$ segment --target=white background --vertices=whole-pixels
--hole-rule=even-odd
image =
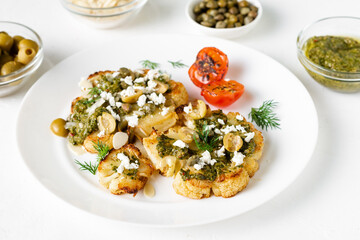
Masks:
[[[296,55],[296,38],[299,31],[306,25],[320,18],[337,15],[360,16],[360,2],[353,0],[291,0],[262,0],[264,15],[256,29],[247,35],[235,41],[258,50],[274,58],[291,70],[305,86],[310,93],[315,103],[319,118],[319,138],[313,157],[304,171],[294,183],[271,201],[243,215],[224,221],[201,226],[186,228],[165,229],[131,226],[92,215],[72,207],[53,195],[35,180],[22,161],[17,149],[15,138],[15,121],[21,101],[30,84],[15,94],[0,99],[0,239],[108,239],[112,238],[151,239],[222,239],[233,237],[248,239],[360,239],[360,93],[350,94],[337,93],[319,85],[308,76],[298,61]],[[0,20],[5,20],[23,23],[36,30],[43,39],[45,52],[45,61],[32,80],[34,81],[55,64],[78,51],[112,39],[142,33],[172,33],[197,34],[188,22],[184,14],[186,0],[150,0],[138,17],[125,27],[108,30],[91,29],[72,18],[62,7],[58,1],[40,0],[1,0],[0,9]]]

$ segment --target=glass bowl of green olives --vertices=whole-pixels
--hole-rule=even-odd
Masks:
[[[81,22],[86,24],[91,27],[102,29],[112,28],[117,27],[123,25],[131,19],[137,15],[147,2],[149,0],[114,0],[110,1],[106,0],[100,0],[96,1],[88,0],[60,0],[64,8],[70,12],[72,16]]]
[[[300,62],[311,77],[320,84],[331,89],[341,92],[360,92],[360,34],[358,30],[360,29],[360,18],[344,16],[330,17],[318,20],[302,29],[297,38],[297,55]]]
[[[15,91],[23,85],[31,74],[37,70],[41,64],[43,59],[43,51],[41,38],[39,36],[35,31],[24,25],[18,23],[5,21],[0,21],[0,97],[7,95]]]
[[[190,22],[198,31],[211,36],[232,39],[240,37],[246,34],[256,27],[262,16],[262,6],[258,0],[190,0],[186,7],[185,13]]]

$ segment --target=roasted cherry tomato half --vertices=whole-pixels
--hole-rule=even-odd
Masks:
[[[214,47],[205,47],[199,52],[197,56],[196,61],[190,68],[188,73],[190,78],[195,85],[199,87],[209,83],[222,80],[225,76],[228,70],[228,60],[227,55],[218,49]]]
[[[217,107],[226,107],[232,104],[237,100],[240,98],[244,91],[244,86],[236,81],[232,80],[228,81],[222,80],[221,81],[213,82],[209,84],[203,86],[202,89],[201,94],[209,104],[210,104]]]

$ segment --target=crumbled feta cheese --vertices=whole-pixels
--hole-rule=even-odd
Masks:
[[[245,155],[244,155],[240,152],[234,152],[234,155],[232,159],[230,160],[235,163],[235,166],[238,166],[242,164],[243,162],[243,158],[244,160]]]
[[[123,81],[128,85],[132,86],[133,84],[133,80],[131,76],[127,76],[127,77],[121,79],[121,81]]]
[[[212,129],[216,127],[216,126],[212,124],[213,125],[207,125],[206,128],[207,131]]]
[[[245,142],[250,142],[250,141],[255,135],[255,133],[253,132],[249,132],[251,133],[247,133],[243,134],[247,137],[243,140],[245,140]]]
[[[240,115],[236,115],[236,119],[240,121],[244,120],[243,119],[243,116],[239,114]]]
[[[86,90],[93,87],[91,82],[87,80],[88,79],[83,77],[79,83],[79,87],[81,88],[81,91],[85,92]]]
[[[145,81],[145,78],[141,77],[138,78],[133,81],[136,83],[141,83]]]
[[[201,154],[202,156],[201,158],[200,156],[199,162],[196,164],[194,164],[194,168],[197,170],[199,170],[203,168],[206,164],[214,165],[217,161],[215,159],[211,159],[211,155],[209,151],[206,150],[206,151]]]
[[[187,106],[183,108],[185,109],[183,109],[185,113],[189,114],[192,110],[192,106],[191,103]]]
[[[80,128],[83,128],[83,123],[80,122],[79,125]]]
[[[216,154],[218,157],[222,157],[225,156],[225,147],[223,146],[218,150],[217,149]]]
[[[96,135],[100,138],[104,136],[105,134],[105,130],[103,130],[99,132],[100,133]]]
[[[145,96],[147,95],[142,95],[138,98],[137,103],[137,104],[139,107],[143,107],[145,105],[147,97]]]
[[[148,98],[153,101],[155,105],[159,105],[165,103],[166,99],[161,92],[158,96],[157,94],[153,92]]]
[[[111,106],[115,106],[115,99],[113,95],[109,92],[107,92],[103,91],[102,93],[101,91],[100,97],[107,101],[108,101]]]
[[[168,113],[170,109],[171,108],[165,107],[164,107],[161,112],[161,113],[162,116],[166,116]]]
[[[135,90],[134,87],[130,86],[129,87],[121,91],[120,95],[124,97],[128,96],[131,96],[135,94]]]
[[[112,75],[113,78],[115,78],[121,73],[117,72],[114,72]]]
[[[176,140],[173,144],[173,146],[179,147],[180,148],[184,148],[189,146],[181,140]]]
[[[89,107],[86,111],[89,115],[92,115],[98,107],[99,107],[106,102],[105,101],[105,100],[101,98],[97,100],[93,105]]]
[[[237,130],[235,126],[233,125],[229,126],[227,126],[224,128],[220,130],[225,134],[232,132],[236,132]]]
[[[136,127],[138,124],[138,117],[137,115],[134,115],[130,116],[125,116],[125,120],[127,121],[129,126],[132,127]]]
[[[106,108],[114,118],[115,119],[119,121],[120,121],[120,116],[114,112],[112,108],[110,107],[112,106],[107,106]]]
[[[214,129],[214,132],[217,134],[221,135],[222,133],[219,129],[215,128],[217,129]]]
[[[75,122],[66,122],[65,125],[65,129],[68,129],[77,125],[76,124]]]
[[[149,92],[154,92],[155,88],[157,85],[157,83],[155,81],[151,80],[147,82],[147,86],[146,88],[147,92],[151,93]]]
[[[224,123],[223,119],[218,119],[218,122],[223,125],[225,125],[225,121]]]
[[[118,152],[117,157],[121,162],[118,168],[117,167],[117,172],[121,174],[124,170],[125,169],[138,169],[139,167],[138,161],[137,163],[130,163],[130,160],[128,156],[127,156],[123,153],[119,153]]]
[[[150,69],[147,73],[146,78],[151,81],[159,74],[159,70],[157,69]]]
[[[139,111],[135,111],[132,113],[138,116],[142,116],[146,114],[142,111],[138,110]]]
[[[246,132],[245,128],[240,125],[237,125],[236,128],[237,130],[242,132],[245,133],[246,133]]]
[[[120,102],[116,102],[115,104],[117,108],[120,108],[122,105],[122,103]]]

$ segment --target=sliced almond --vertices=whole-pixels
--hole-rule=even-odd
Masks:
[[[113,137],[113,145],[114,149],[119,149],[127,143],[129,138],[128,134],[127,134],[123,132],[117,132]]]

